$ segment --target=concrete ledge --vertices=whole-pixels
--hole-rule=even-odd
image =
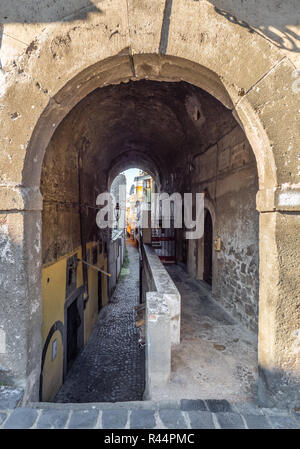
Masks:
[[[172,346],[180,343],[180,326],[181,304],[181,296],[173,281],[160,260],[155,251],[150,245],[144,244],[143,247],[143,256],[145,269],[148,279],[149,289],[157,292],[168,306],[170,318],[170,337]]]
[[[157,401],[145,400],[143,401],[137,401],[115,402],[81,403],[57,403],[37,402],[29,403],[27,407],[38,409],[45,409],[66,410],[73,409],[84,410],[92,408],[102,410],[120,409],[137,410],[150,410],[173,409],[180,409],[180,400],[171,400]]]
[[[33,210],[38,211],[42,210],[43,206],[43,201],[42,196],[38,187],[33,187],[9,186],[0,186],[0,210],[4,211],[17,210],[24,211],[28,211]]]
[[[146,373],[144,399],[151,399],[153,392],[157,389],[164,389],[170,380],[171,368],[171,358],[170,319],[168,305],[163,296],[157,292],[146,292],[146,299],[145,329],[146,333]]]
[[[272,189],[259,190],[256,197],[257,201],[257,209],[259,212],[286,211],[300,211],[300,185],[283,185],[285,186],[270,188]]]

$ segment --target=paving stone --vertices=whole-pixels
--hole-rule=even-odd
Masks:
[[[12,409],[16,408],[22,399],[23,395],[23,390],[14,388],[6,387],[2,386],[1,388],[0,386],[0,410],[11,409]]]
[[[128,418],[128,410],[126,409],[121,409],[117,410],[103,410],[102,415],[102,428],[105,429],[121,429],[125,428]]]
[[[230,404],[227,400],[216,400],[208,399],[210,400],[206,400],[206,405],[207,403],[208,409],[212,412],[216,412],[214,413],[221,412],[233,412],[232,408]]]
[[[281,416],[270,415],[269,418],[274,429],[299,429],[300,427],[291,416],[285,416],[281,415]]]
[[[1,426],[3,422],[4,422],[7,417],[7,413],[1,412],[0,413],[0,426]]]
[[[271,408],[262,408],[262,412],[266,415],[271,416],[286,416],[288,413],[289,412],[285,409]]]
[[[243,415],[263,415],[262,409],[257,406],[256,404],[246,402],[248,403],[235,403],[232,407],[234,410]]]
[[[190,419],[191,427],[193,429],[215,429],[215,427],[213,421],[212,415],[210,412],[204,411],[190,411],[189,410],[188,415]]]
[[[38,411],[36,409],[24,408],[16,408],[11,414],[8,418],[4,425],[5,430],[6,429],[27,429],[31,427],[32,427],[35,422],[38,415]]]
[[[94,428],[97,422],[97,421],[99,414],[99,410],[91,409],[87,410],[74,410],[71,417],[68,427],[70,429],[87,429]]]
[[[72,366],[61,389],[55,397],[54,402],[73,403],[109,402],[142,401],[145,385],[145,349],[139,347],[139,331],[136,327],[135,322],[134,306],[139,303],[139,255],[136,247],[131,244],[127,244],[129,263],[129,273],[120,277],[110,303],[102,309],[87,344],[77,357]]]
[[[271,427],[268,421],[265,416],[257,414],[255,415],[243,415],[246,421],[248,429],[270,429]]]
[[[156,401],[156,406],[157,406],[159,410],[166,409],[179,409],[180,407],[180,401],[178,401],[170,399],[164,399],[157,402]]]
[[[207,409],[206,405],[204,401],[199,399],[197,400],[192,400],[182,399],[180,402],[180,406],[181,410],[185,411],[194,410],[207,411]]]
[[[170,409],[159,410],[159,415],[161,420],[165,426],[169,429],[186,429],[187,425],[183,415],[181,411],[180,410]]]
[[[66,424],[68,417],[70,413],[69,410],[45,409],[40,416],[37,423],[36,427],[39,429],[50,429],[48,428],[63,429]]]
[[[225,412],[218,412],[220,413],[216,413],[216,416],[221,428],[224,429],[245,429],[245,427],[242,419],[241,416],[235,413]]]
[[[133,429],[152,429],[154,428],[156,424],[155,415],[155,411],[153,410],[134,410],[131,412],[130,421],[130,428]]]
[[[298,411],[293,411],[292,414],[296,421],[300,426],[300,412]]]

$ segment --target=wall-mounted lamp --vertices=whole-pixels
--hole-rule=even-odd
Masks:
[[[221,251],[222,247],[222,244],[221,239],[219,236],[218,238],[214,240],[214,250],[217,251]]]
[[[116,203],[115,210],[115,215],[116,221],[115,228],[118,228],[119,219],[120,215],[120,204],[118,203]]]

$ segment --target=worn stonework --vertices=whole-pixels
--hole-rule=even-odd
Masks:
[[[87,96],[97,89],[113,89],[112,85],[145,79],[170,83],[184,81],[192,91],[197,86],[220,101],[236,119],[243,130],[254,153],[258,172],[259,246],[259,359],[261,400],[269,404],[288,402],[299,405],[299,353],[298,348],[299,258],[299,91],[292,88],[299,59],[296,18],[298,5],[293,0],[277,2],[267,1],[258,7],[238,0],[187,1],[181,0],[173,2],[169,11],[164,1],[142,2],[138,0],[107,0],[98,3],[85,0],[70,2],[28,2],[26,12],[20,2],[8,2],[0,6],[2,43],[2,56],[0,119],[1,126],[0,177],[1,216],[7,221],[1,224],[1,296],[0,325],[6,336],[6,354],[0,354],[1,377],[25,388],[24,402],[37,397],[41,355],[41,208],[40,185],[43,159],[52,137],[67,115],[82,100],[87,105],[89,101]],[[214,146],[224,134],[211,138],[205,147],[195,138],[197,126],[191,140],[180,140],[190,134],[192,117],[179,108],[169,108],[170,93],[166,107],[167,114],[165,124],[175,135],[176,158],[172,150],[171,132],[166,135],[153,125],[148,135],[148,147],[157,144],[156,136],[160,135],[162,144],[156,147],[158,156],[165,151],[165,165],[156,162],[157,170],[168,186],[184,188],[182,179],[190,181],[189,170],[192,166],[192,156]],[[244,148],[231,145],[232,167],[238,170]],[[251,262],[247,252],[252,243],[243,247],[246,263],[242,261],[233,268],[248,271]],[[99,189],[106,188],[110,168],[109,164],[99,176]],[[229,150],[225,148],[220,163],[221,172],[229,164]],[[152,118],[163,122],[163,116],[156,115],[155,100],[149,112]],[[128,135],[135,157],[141,141],[134,142],[134,136]],[[214,121],[202,121],[206,130],[212,130]],[[72,139],[83,131],[80,127],[71,131]],[[127,95],[115,110],[120,113]],[[99,154],[97,145],[91,145],[90,150]],[[203,106],[195,116],[207,112]],[[245,280],[243,287],[254,290]],[[248,310],[251,314],[255,307],[254,301]],[[250,293],[245,292],[248,303]]]
[[[257,332],[258,318],[258,266],[259,258],[258,235],[258,214],[256,210],[255,197],[258,187],[257,172],[253,152],[240,127],[236,125],[230,132],[225,134],[215,145],[211,147],[202,155],[195,158],[195,169],[193,173],[193,192],[205,191],[205,204],[209,212],[213,217],[213,233],[214,239],[221,238],[221,251],[213,251],[213,283],[212,288],[214,297],[223,303],[236,317],[253,330]],[[198,242],[194,256],[189,259],[189,271],[199,279],[203,279],[203,242],[205,236]]]

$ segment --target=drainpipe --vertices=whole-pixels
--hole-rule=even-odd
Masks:
[[[79,207],[80,229],[80,239],[82,251],[82,260],[86,261],[87,254],[86,247],[86,241],[84,231],[84,227],[83,218],[84,212],[83,208],[85,207],[82,202],[82,178],[83,160],[82,151],[88,143],[88,141],[84,136],[78,148],[78,185]],[[88,299],[88,273],[86,264],[82,264],[83,275],[84,295],[84,306]]]

